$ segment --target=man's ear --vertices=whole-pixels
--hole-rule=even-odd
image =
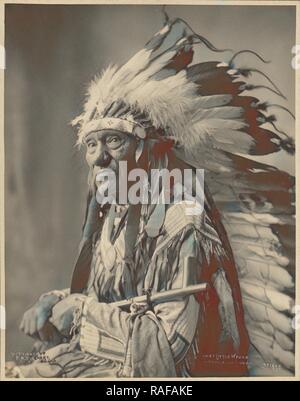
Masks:
[[[149,149],[149,142],[147,138],[145,139],[140,139],[137,141],[137,145],[136,149],[135,156],[136,163],[138,168],[145,169],[143,170],[148,171],[149,165],[149,153],[148,155]]]
[[[144,150],[144,141],[143,139],[139,139],[137,142],[137,145],[135,153],[135,158],[137,165],[141,157]]]

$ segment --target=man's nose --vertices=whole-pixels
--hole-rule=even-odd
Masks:
[[[100,144],[95,155],[95,159],[94,164],[96,166],[103,167],[107,167],[110,163],[112,158],[108,152],[103,144]]]

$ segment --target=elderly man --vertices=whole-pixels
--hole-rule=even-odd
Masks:
[[[74,272],[71,290],[55,291],[45,294],[24,316],[20,327],[27,334],[44,340],[43,350],[50,348],[45,354],[48,360],[19,367],[21,374],[27,377],[80,376],[86,377],[119,376],[150,376],[154,377],[184,375],[189,375],[189,365],[198,357],[199,326],[201,294],[179,295],[172,299],[167,298],[161,302],[151,301],[151,296],[166,291],[183,288],[185,273],[190,275],[189,286],[199,282],[207,264],[218,255],[219,261],[225,254],[219,237],[206,211],[199,215],[188,215],[188,203],[135,205],[127,204],[98,205],[95,195],[97,190],[95,184],[98,171],[108,167],[118,175],[119,161],[127,161],[131,170],[147,166],[166,168],[188,168],[174,157],[170,144],[164,148],[165,142],[143,139],[143,150],[137,162],[135,157],[140,140],[120,131],[103,129],[89,134],[85,138],[86,158],[91,170],[91,183],[89,203],[80,254]],[[233,314],[233,319],[228,325],[229,332],[223,332],[223,345],[232,343],[232,350],[240,348],[240,339],[231,292],[220,289],[220,297],[229,297],[228,313]],[[142,295],[149,290],[149,302],[133,303],[130,308],[121,308],[113,302],[134,298]],[[229,285],[221,270],[216,269],[214,278],[217,289]]]
[[[194,189],[197,171],[189,160],[201,159],[200,164],[216,172],[215,163],[225,162],[221,171],[229,171],[237,160],[228,153],[232,145],[220,139],[219,132],[232,139],[233,132],[248,130],[238,101],[233,102],[235,84],[231,80],[216,93],[204,80],[205,68],[217,69],[204,63],[188,68],[193,56],[193,44],[201,42],[216,50],[206,39],[197,36],[183,20],[168,21],[164,28],[152,38],[140,52],[121,68],[110,67],[92,83],[83,113],[73,122],[79,129],[78,143],[86,147],[86,159],[90,168],[88,201],[82,239],[70,289],[44,294],[24,316],[21,325],[22,330],[39,341],[38,349],[46,352],[41,360],[16,368],[21,377],[159,377],[216,375],[220,374],[247,375],[248,335],[245,326],[240,288],[232,252],[227,235],[211,196],[206,186],[202,213],[187,213],[188,203],[175,201],[176,177],[165,189],[165,184],[158,184],[160,195],[170,194],[171,202],[132,202],[130,198],[120,200],[118,196],[110,202],[103,202],[103,188],[110,189],[111,182],[103,177],[108,171],[117,177],[116,195],[120,194],[123,180],[118,180],[122,174],[122,161],[127,163],[128,172],[143,170],[149,179],[152,171],[192,171]],[[244,150],[251,144],[245,137],[237,146]],[[225,72],[220,67],[218,71],[220,82],[224,80]],[[133,188],[134,183],[127,178],[128,191]],[[185,290],[199,284],[197,292]]]

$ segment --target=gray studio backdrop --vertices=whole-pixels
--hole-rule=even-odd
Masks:
[[[113,5],[109,6],[7,5],[5,16],[7,66],[5,76],[6,239],[7,359],[11,359],[16,352],[29,351],[33,342],[19,333],[18,328],[23,311],[42,293],[51,289],[68,287],[79,241],[85,203],[87,170],[84,163],[83,153],[74,147],[75,135],[68,122],[80,112],[87,84],[98,71],[112,63],[121,64],[138,51],[151,36],[162,27],[163,18],[160,6]],[[220,6],[169,6],[167,10],[171,17],[179,16],[183,18],[200,34],[205,36],[218,47],[237,50],[249,48],[258,52],[273,63],[264,65],[250,55],[239,57],[239,65],[258,67],[267,72],[287,96],[289,101],[283,102],[267,92],[261,92],[262,98],[278,102],[294,110],[294,71],[291,66],[292,54],[291,50],[295,43],[295,7],[224,6],[220,0]],[[278,164],[290,172],[294,171],[294,159],[281,153],[266,160]],[[196,60],[229,60],[230,53],[218,54],[199,48]],[[281,127],[293,135],[294,127],[292,119],[285,113],[278,111]],[[263,79],[257,77],[258,82],[265,83]]]

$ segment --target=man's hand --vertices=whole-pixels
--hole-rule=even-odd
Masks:
[[[63,300],[56,304],[52,310],[52,315],[49,321],[53,324],[58,331],[65,337],[69,337],[74,317],[75,310],[81,307],[83,303],[86,298],[86,296],[79,294],[72,294],[67,297]]]
[[[39,338],[39,332],[43,327],[51,315],[52,309],[61,299],[58,295],[54,294],[50,294],[44,296],[32,307],[24,313],[20,326],[20,330],[24,332],[25,334],[30,336]]]

